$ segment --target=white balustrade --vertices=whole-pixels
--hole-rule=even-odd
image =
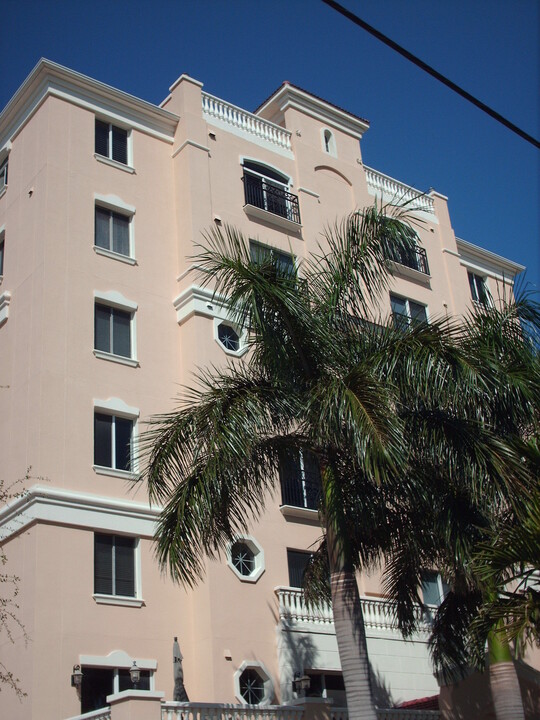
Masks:
[[[111,710],[108,706],[103,708],[85,713],[81,715],[75,716],[68,720],[111,720]]]
[[[418,710],[403,708],[394,708],[390,709],[376,709],[377,720],[440,720],[440,712],[437,710]],[[336,708],[331,711],[332,720],[348,720],[348,710],[343,708]]]
[[[277,587],[275,591],[278,597],[279,605],[279,618],[287,623],[296,622],[307,622],[326,625],[333,624],[333,614],[331,604],[323,603],[318,606],[308,606],[303,597],[302,591],[296,588],[284,587]],[[391,602],[380,599],[362,597],[361,602],[364,621],[366,628],[374,629],[397,630],[397,623],[394,606]],[[416,619],[420,630],[427,631],[431,630],[431,621],[430,616],[425,614],[419,606],[415,611]]]
[[[230,103],[203,92],[202,97],[202,104],[203,114],[210,117],[271,143],[291,151],[291,132],[275,124],[261,118]]]
[[[414,188],[371,168],[364,166],[366,173],[366,178],[369,189],[382,196],[390,197],[392,202],[396,204],[401,204],[406,203],[411,210],[422,210],[429,213],[434,214],[434,202],[431,196],[423,193]]]
[[[265,707],[249,705],[194,703],[164,702],[162,706],[161,720],[301,720],[304,708],[280,706],[265,706]]]

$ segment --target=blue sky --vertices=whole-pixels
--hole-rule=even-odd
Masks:
[[[251,111],[286,79],[370,121],[371,125],[362,142],[364,163],[422,190],[433,188],[449,197],[450,214],[456,235],[528,266],[527,279],[540,289],[540,152],[428,76],[318,0],[106,0],[3,0],[0,104],[2,108],[42,56],[149,101],[159,104],[176,78],[184,72],[203,82],[206,91]],[[343,0],[342,4],[535,137],[540,139],[540,2],[531,0]]]

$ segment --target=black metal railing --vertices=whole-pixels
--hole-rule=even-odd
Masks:
[[[320,476],[313,474],[305,474],[304,477],[297,475],[291,475],[280,472],[280,477],[282,497],[282,504],[291,506],[316,510],[319,505],[321,494],[321,487]]]
[[[426,250],[420,246],[416,245],[415,247],[408,250],[397,250],[391,251],[389,259],[395,262],[424,274],[429,275],[429,267],[427,257]]]
[[[300,215],[299,210],[298,197],[264,178],[254,175],[245,172],[243,178],[246,205],[251,205],[260,208],[298,224],[300,224]]]

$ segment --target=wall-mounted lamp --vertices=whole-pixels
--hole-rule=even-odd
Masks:
[[[140,670],[137,666],[135,661],[133,661],[133,664],[129,671],[132,684],[136,686],[139,683],[140,679]]]
[[[292,683],[293,689],[299,697],[304,697],[305,693],[310,687],[311,681],[310,677],[305,674],[305,672],[302,676],[299,672],[296,672],[293,679]]]
[[[81,688],[80,687],[82,683],[83,674],[81,670],[81,666],[77,664],[73,666],[73,671],[71,675],[71,687]]]

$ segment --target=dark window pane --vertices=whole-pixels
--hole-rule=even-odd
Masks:
[[[116,459],[115,468],[128,471],[131,469],[131,439],[133,424],[131,420],[115,417],[115,424],[116,430],[115,437]]]
[[[112,159],[124,164],[127,164],[127,131],[118,127],[112,126]]]
[[[258,163],[251,161],[245,160],[243,164],[244,168],[258,173],[266,177],[274,180],[287,186],[289,181],[287,176],[279,172]]]
[[[440,605],[440,596],[438,582],[438,574],[435,572],[424,572],[422,575],[422,591],[424,603],[430,605]]]
[[[4,242],[2,239],[0,242],[0,276],[4,275],[3,274],[4,258]]]
[[[126,256],[130,256],[129,239],[129,218],[116,213],[112,213],[113,223],[113,235],[112,250],[115,252]]]
[[[113,337],[113,344],[112,353],[125,357],[131,357],[131,339],[130,335],[131,317],[130,313],[115,309],[112,311]]]
[[[95,308],[95,349],[105,352],[111,352],[110,334],[111,316],[111,308],[96,303]]]
[[[95,413],[94,418],[94,464],[107,467],[112,467],[112,437],[111,432],[112,420],[111,416],[99,413]]]
[[[115,536],[115,587],[114,591],[116,595],[135,597],[135,592],[134,548],[136,541],[132,538],[120,536]]]
[[[113,594],[112,569],[113,547],[113,537],[107,535],[95,534],[94,539],[94,592],[102,594]]]
[[[290,449],[283,449],[279,455],[279,471],[282,494],[282,504],[298,507],[304,507],[304,496],[299,454],[298,452]]]
[[[427,318],[426,307],[413,301],[409,301],[409,305],[411,320],[413,322],[419,323],[422,322],[427,322]]]
[[[109,158],[109,124],[96,119],[95,124],[95,153]]]
[[[310,559],[311,555],[310,553],[306,552],[291,550],[287,550],[287,556],[289,576],[289,586],[300,588],[303,584],[303,576]]]
[[[95,668],[83,666],[82,669],[83,675],[81,689],[81,712],[84,713],[99,709],[107,706],[106,697],[113,693],[113,669],[106,668]]]
[[[96,206],[95,213],[95,246],[110,249],[110,212]]]
[[[264,698],[264,684],[263,680],[256,670],[246,668],[240,676],[239,681],[241,695],[248,704],[260,704]]]

